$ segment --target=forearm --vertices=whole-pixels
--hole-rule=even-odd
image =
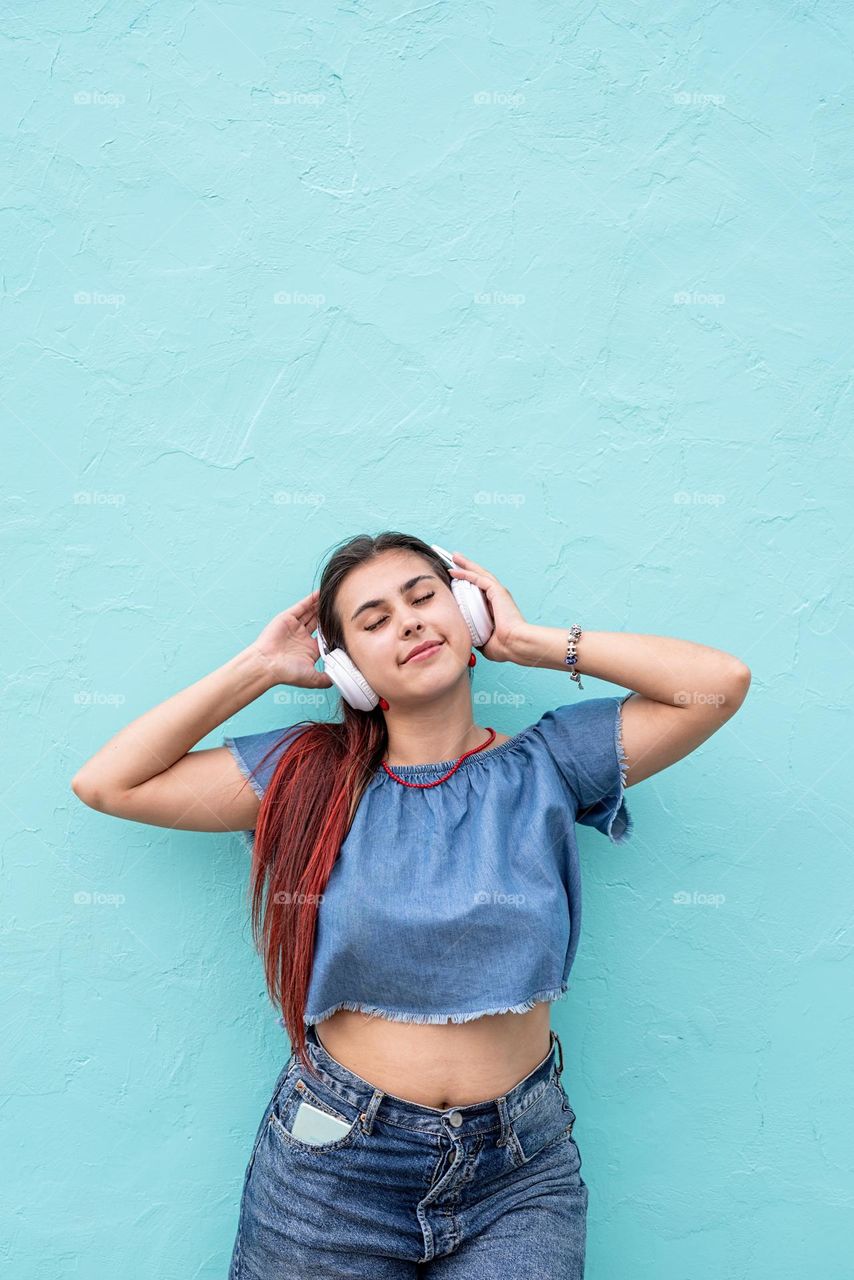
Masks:
[[[128,790],[143,783],[171,766],[217,726],[277,683],[269,663],[255,647],[249,646],[220,667],[138,717],[112,737],[76,774],[72,784],[95,786],[103,793]]]
[[[570,674],[571,670],[619,685],[659,702],[675,706],[686,706],[700,703],[722,705],[738,687],[746,687],[750,674],[746,665],[732,654],[690,641],[664,636],[616,632],[584,631],[577,642],[577,662],[573,668],[565,664],[569,628],[527,624],[519,630],[513,644],[513,660],[521,665],[554,669]]]

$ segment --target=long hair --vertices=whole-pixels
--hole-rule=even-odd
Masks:
[[[308,1071],[315,1074],[308,1056],[304,1015],[312,969],[318,906],[362,795],[386,752],[388,739],[383,713],[378,705],[369,712],[355,710],[341,697],[342,721],[328,723],[301,721],[305,727],[281,755],[261,803],[256,824],[250,883],[253,940],[263,958],[266,983],[273,1005],[282,1009],[282,1017],[292,1048]],[[428,544],[406,533],[387,531],[376,536],[358,535],[337,548],[320,575],[318,621],[329,651],[344,646],[343,630],[336,604],[337,591],[350,571],[386,552],[404,550],[421,554],[449,588],[453,581],[445,565]]]

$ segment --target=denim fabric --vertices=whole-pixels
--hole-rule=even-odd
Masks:
[[[256,794],[262,799],[281,755],[302,730],[304,726],[298,725],[234,737],[226,736],[223,741],[230,750],[242,773],[248,780]],[[274,745],[278,746],[265,761],[264,758]]]
[[[308,1030],[308,1055],[320,1074],[317,1080],[293,1054],[279,1078],[259,1127],[244,1180],[229,1280],[341,1280],[342,1276],[372,1280],[559,1280],[583,1280],[588,1189],[581,1175],[581,1155],[572,1133],[575,1115],[560,1078],[562,1059],[557,1034],[545,1059],[509,1092],[489,1101],[440,1110],[405,1100],[376,1088],[327,1054],[314,1028]],[[313,1146],[296,1139],[289,1133],[297,1109],[303,1099],[351,1125],[342,1137]]]
[[[574,824],[592,826],[618,845],[628,838],[633,825],[624,800],[625,761],[622,749],[620,707],[629,695],[588,699],[557,707],[501,745],[467,757],[448,781],[427,790],[402,786],[379,767],[366,788],[319,905],[312,973],[304,1018],[306,1025],[318,1024],[343,1007],[410,1022],[463,1022],[488,1014],[525,1011],[539,1001],[559,999],[566,991],[581,932],[581,880]],[[299,727],[226,739],[244,773],[262,795],[281,751],[262,768],[260,758],[281,738],[283,751]],[[401,778],[423,782],[442,776],[456,761],[395,767]]]

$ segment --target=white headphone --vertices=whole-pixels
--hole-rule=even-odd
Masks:
[[[370,711],[379,703],[379,696],[370,686],[343,648],[328,650],[319,625],[316,630],[318,645],[324,671],[350,706],[357,710]],[[474,646],[483,646],[495,629],[484,592],[473,583],[463,579],[453,578],[451,584],[451,590],[468,627]],[[432,549],[450,566],[455,565],[452,557],[447,551],[435,544],[430,544]]]

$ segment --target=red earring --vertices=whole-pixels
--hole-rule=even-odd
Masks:
[[[389,703],[384,697],[380,697],[379,701],[379,705],[382,710],[386,712],[389,708]]]
[[[476,656],[474,652],[472,652],[469,659],[468,663],[469,667],[474,667],[477,661]]]

